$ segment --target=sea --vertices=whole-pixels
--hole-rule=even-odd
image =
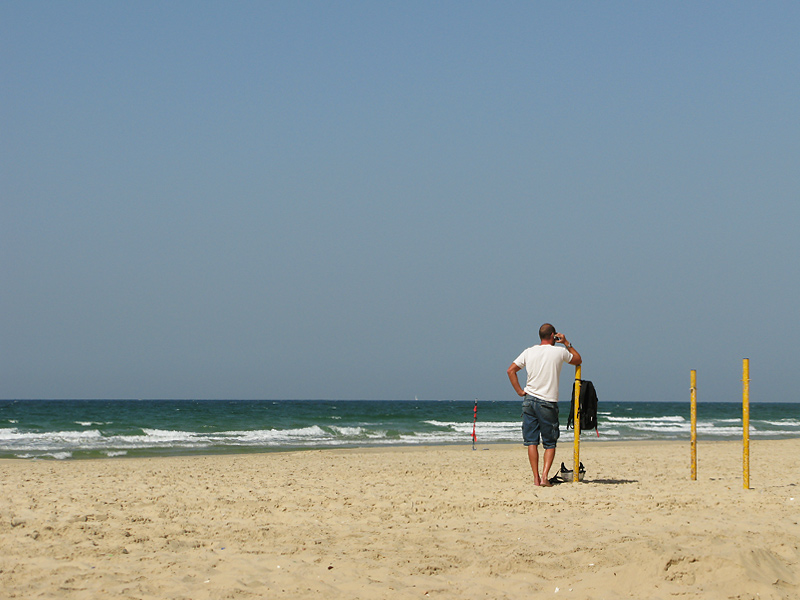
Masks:
[[[489,444],[521,443],[521,401],[317,400],[1,400],[0,405],[0,458],[37,460],[116,459],[130,457],[265,452],[334,448],[460,444],[484,447]],[[597,443],[632,440],[690,440],[690,402],[600,402],[598,409],[598,429],[581,432],[581,443]],[[800,403],[757,403],[750,404],[750,439],[800,438]],[[742,403],[698,403],[697,440],[729,440],[742,438]],[[561,442],[573,442],[573,431],[565,429],[569,404],[561,409]]]

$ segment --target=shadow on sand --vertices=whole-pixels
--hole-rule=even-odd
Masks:
[[[585,480],[579,483],[588,484],[615,485],[633,484],[638,482],[638,480],[616,479],[583,479]],[[549,481],[554,485],[574,483],[570,481],[562,481],[559,477],[554,477]]]
[[[587,479],[582,483],[592,483],[608,485],[618,485],[631,484],[638,483],[638,480],[616,479]]]

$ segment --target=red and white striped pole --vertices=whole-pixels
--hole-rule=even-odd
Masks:
[[[472,438],[473,442],[473,451],[475,451],[476,436],[476,432],[477,410],[477,399],[475,399],[474,409],[473,428]]]

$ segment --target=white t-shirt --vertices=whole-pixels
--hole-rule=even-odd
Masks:
[[[527,369],[527,380],[524,390],[527,394],[549,401],[557,402],[559,393],[559,379],[560,371],[564,363],[568,363],[572,357],[571,353],[564,347],[547,344],[534,346],[524,350],[514,362],[518,367]]]

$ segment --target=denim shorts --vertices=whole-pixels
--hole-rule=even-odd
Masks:
[[[559,416],[558,403],[543,400],[533,396],[525,395],[522,405],[522,428],[524,445],[538,445],[541,437],[542,444],[545,449],[555,448],[560,434],[559,425]]]

